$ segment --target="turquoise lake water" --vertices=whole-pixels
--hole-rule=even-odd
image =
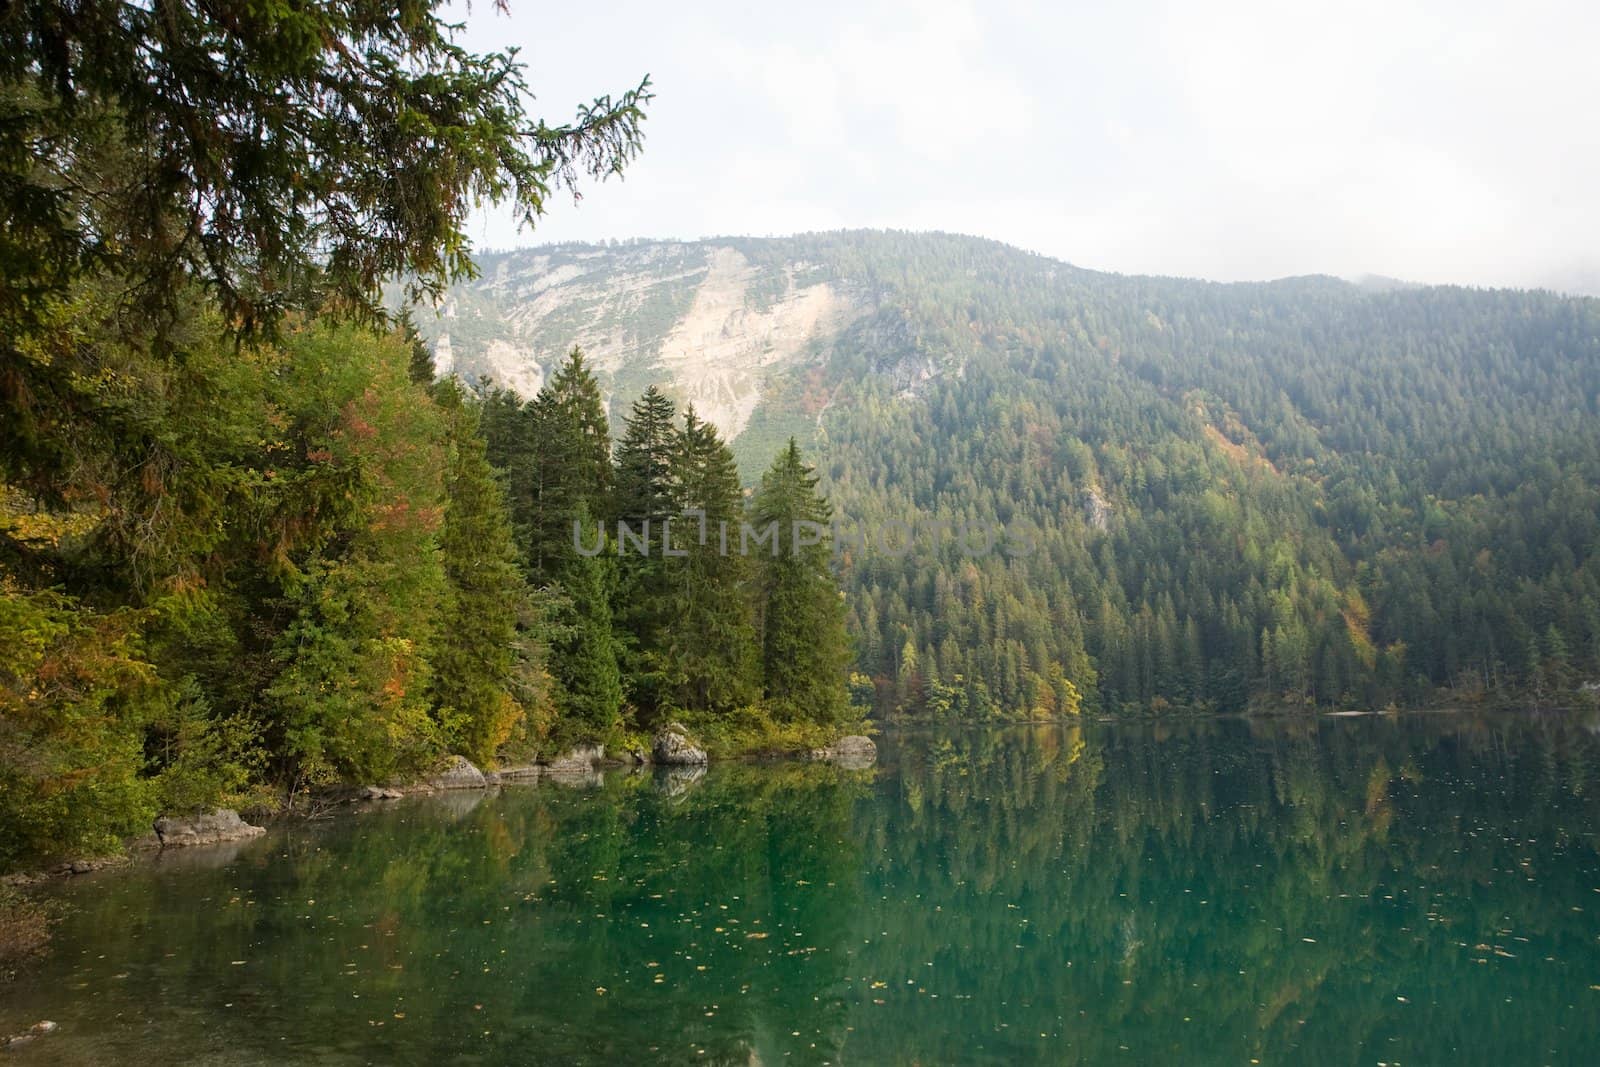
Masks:
[[[243,846],[169,853],[153,863],[77,878],[51,891],[65,909],[50,956],[0,992],[0,1035],[48,1017],[60,1031],[6,1057],[24,1063],[348,1064],[541,1063],[890,1064],[1153,1063],[1298,1064],[1600,1063],[1600,737],[1575,717],[1416,715],[887,733],[872,772],[809,765],[715,766],[700,779],[610,772],[598,788],[538,785],[403,801],[282,826]]]

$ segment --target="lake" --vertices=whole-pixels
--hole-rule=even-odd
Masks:
[[[156,861],[82,877],[51,890],[67,909],[49,957],[0,994],[0,1035],[52,1018],[61,1030],[12,1054],[11,1062],[248,1064],[639,1063],[793,1064],[1246,1063],[1340,1064],[1595,1063],[1600,1046],[1600,739],[1575,717],[1412,715],[888,732],[872,772],[817,765],[716,765],[700,779],[610,772],[601,787],[513,786],[496,793],[420,797],[277,828],[244,846],[170,852]]]

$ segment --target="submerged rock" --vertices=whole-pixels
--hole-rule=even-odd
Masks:
[[[9,1048],[23,1045],[29,1043],[38,1038],[52,1033],[58,1028],[56,1023],[48,1020],[37,1022],[27,1030],[6,1039],[0,1047]]]
[[[359,793],[359,798],[366,801],[398,800],[403,798],[404,793],[398,789],[380,786],[367,786]]]
[[[868,737],[861,735],[847,735],[828,747],[812,750],[811,759],[830,762],[846,767],[860,768],[872,765],[876,759],[877,752],[875,743]]]
[[[88,874],[103,869],[125,865],[128,861],[127,856],[113,855],[77,859],[59,864],[42,873],[38,880],[42,880],[46,876],[67,876]],[[30,879],[26,876],[15,876],[15,884],[30,884]],[[7,879],[7,884],[12,884],[14,879]]]
[[[426,779],[424,783],[428,788],[439,790],[484,789],[488,784],[482,772],[463,756],[455,755],[450,757],[442,769]]]
[[[694,744],[684,727],[673,722],[654,735],[652,742],[652,756],[655,763],[671,766],[676,765],[703,765],[709,761],[706,752]]]
[[[197,846],[243,840],[265,834],[264,828],[244,822],[237,812],[231,809],[219,809],[191,817],[168,816],[157,820],[154,829],[162,848]]]

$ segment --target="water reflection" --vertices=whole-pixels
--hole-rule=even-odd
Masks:
[[[1565,721],[1420,716],[1346,721],[1220,721],[1100,730],[1086,747],[1059,730],[918,740],[904,745],[899,770],[866,820],[877,860],[867,870],[868,893],[887,918],[885,944],[861,952],[861,973],[889,977],[881,1018],[864,1011],[851,1050],[861,1062],[908,1063],[959,1047],[966,1062],[1150,1062],[1589,1062],[1600,1043],[1600,865],[1596,861],[1600,764],[1592,737]]]
[[[200,860],[84,878],[64,890],[73,907],[50,960],[0,999],[0,1033],[48,1016],[63,1028],[16,1061],[363,1062],[843,1063],[1192,1062],[1585,1062],[1600,1043],[1600,801],[1597,739],[1566,719],[1416,717],[911,733],[885,738],[876,771],[808,765],[714,767],[704,775],[613,775],[587,789],[521,785],[487,797],[409,800],[325,823],[289,825],[211,866]]]

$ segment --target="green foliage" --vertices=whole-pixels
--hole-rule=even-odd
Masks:
[[[28,857],[107,849],[122,836],[147,827],[156,810],[149,785],[138,777],[142,766],[142,727],[155,674],[137,650],[138,615],[130,612],[98,613],[55,593],[26,594],[0,586],[0,741],[0,868]]]
[[[519,614],[527,612],[524,582],[500,484],[488,464],[474,409],[465,405],[452,383],[439,392],[439,400],[448,415],[451,452],[445,485],[447,500],[439,543],[446,579],[445,603],[430,659],[434,667],[432,697],[450,747],[481,764],[491,763],[502,745],[511,739],[523,712],[513,697]]]
[[[610,440],[598,385],[579,350],[575,349],[536,397],[527,403],[507,391],[493,391],[484,399],[483,418],[487,460],[502,472],[527,580],[546,600],[553,690],[548,696],[559,714],[527,737],[532,748],[542,750],[575,741],[605,738],[621,721],[622,686],[610,599],[615,579],[615,559],[581,554],[574,547],[574,524],[582,544],[594,545],[602,525],[593,516],[608,508],[611,477]]]
[[[845,734],[872,734],[873,728],[863,717],[848,715],[834,720],[818,721],[779,715],[773,705],[759,702],[716,712],[679,712],[675,717],[714,760],[744,757],[784,757],[803,756],[834,743]]]
[[[675,624],[672,601],[677,563],[663,554],[666,523],[675,516],[677,440],[672,402],[653,384],[633,406],[617,449],[615,483],[611,512],[616,521],[617,580],[613,612],[620,630],[623,664],[630,699],[646,719],[651,719],[669,698],[674,676],[664,656],[669,632]]]
[[[192,676],[164,688],[160,702],[146,724],[144,743],[145,773],[151,776],[157,808],[163,812],[192,813],[224,803],[236,804],[247,795],[263,764],[257,723],[243,715],[220,713]]]
[[[310,287],[366,313],[377,313],[377,284],[403,274],[422,292],[473,270],[463,223],[478,200],[508,201],[531,224],[557,189],[572,186],[582,172],[599,178],[620,172],[638,151],[649,80],[614,101],[606,96],[579,110],[575,123],[552,126],[525,112],[530,96],[514,52],[474,54],[455,42],[457,28],[432,0],[396,9],[350,1],[269,10],[247,3],[168,3],[156,9],[101,0],[75,4],[36,0],[9,11],[0,28],[2,209],[8,221],[0,255],[8,280],[28,292],[60,291],[87,269],[104,269],[137,281],[138,295],[164,311],[183,288],[175,278],[200,279],[220,300],[230,322],[269,322]]]
[[[576,554],[563,573],[563,587],[568,599],[568,612],[562,620],[565,635],[554,643],[557,680],[561,684],[557,702],[579,739],[590,740],[602,738],[619,726],[623,689],[618,663],[618,640],[613,631],[609,588],[614,570],[614,559],[604,555],[589,557]],[[577,518],[585,544],[592,544],[596,536],[595,525],[582,509]]]
[[[611,445],[599,387],[580,350],[574,349],[534,400],[525,403],[511,391],[493,390],[484,399],[483,427],[489,462],[505,474],[513,522],[530,581],[536,584],[558,579],[564,567],[573,559],[571,522],[581,508],[598,517],[610,509]]]
[[[1600,386],[1600,302],[1548,294],[1421,288],[1375,293],[1322,277],[1243,286],[1096,274],[984,241],[944,235],[846,232],[740,245],[757,266],[806,261],[840,286],[882,286],[885,298],[835,342],[828,380],[841,386],[818,435],[825,485],[846,525],[879,530],[887,521],[1025,531],[1035,551],[968,552],[950,532],[902,557],[847,547],[843,572],[860,671],[873,678],[878,713],[938,714],[931,696],[959,691],[964,716],[1030,718],[1057,671],[1094,710],[1341,706],[1536,699],[1568,704],[1577,686],[1600,675],[1600,443],[1594,430]]]
[[[490,760],[501,743],[531,744],[551,726],[542,618],[520,590],[500,496],[467,410],[452,398],[442,411],[425,390],[435,371],[408,323],[398,336],[355,331],[338,323],[382,324],[380,283],[395,276],[413,297],[473,272],[463,222],[475,203],[508,201],[530,223],[559,188],[617,173],[636,155],[648,86],[580,108],[575,123],[553,126],[527,113],[530,97],[514,53],[469,53],[434,1],[391,8],[346,2],[267,10],[252,4],[38,3],[8,6],[0,27],[0,653],[0,865],[57,851],[102,850],[161,810],[203,808],[261,786],[368,780],[417,769],[450,744]],[[602,414],[591,466],[600,477],[609,469]]]
[[[71,508],[47,508],[14,489],[4,495],[0,526],[22,553],[3,578],[5,707],[0,755],[5,832],[0,863],[10,864],[49,853],[99,851],[148,826],[156,811],[186,811],[249,798],[266,782],[290,787],[377,779],[413,772],[450,747],[489,763],[500,744],[533,747],[552,724],[542,617],[525,595],[499,486],[485,462],[475,409],[445,385],[438,404],[410,375],[413,348],[402,339],[320,324],[286,329],[281,346],[226,344],[200,323],[171,334],[186,339],[183,357],[165,366],[81,327],[82,342],[125,368],[82,394],[100,404],[114,400],[141,436],[133,470],[113,451],[74,467],[73,495],[103,490]],[[61,582],[83,593],[75,598],[29,588],[28,582]]]
[[[292,388],[286,433],[301,461],[273,477],[291,498],[308,497],[322,505],[323,532],[280,558],[287,623],[271,643],[270,662],[276,675],[266,689],[268,740],[294,780],[377,779],[421,766],[441,742],[426,700],[432,670],[427,657],[444,591],[444,574],[437,541],[443,510],[443,426],[422,389],[409,380],[410,349],[396,338],[378,340],[350,331],[317,326],[292,336],[284,377]]]
[[[756,307],[786,286],[827,282],[856,314],[817,333],[805,354],[762,375],[760,404],[732,447],[748,474],[757,473],[790,435],[813,456],[843,524],[880,531],[890,521],[946,530],[902,558],[840,544],[857,670],[870,678],[878,713],[1032,719],[1059,672],[1092,710],[1209,709],[1571,700],[1600,673],[1600,434],[1600,302],[1551,294],[1406,287],[1380,292],[1323,277],[1234,285],[1099,274],[979,239],[941,234],[847,232],[612,248],[566,246],[495,257],[496,269],[516,279],[532,254],[585,272],[567,332],[590,320],[625,331],[635,278],[692,296],[712,255],[731,246],[748,262],[746,298]],[[956,535],[964,524],[1025,532],[1034,552],[970,553]],[[516,286],[463,286],[504,329]],[[647,344],[613,371],[613,385],[661,375]],[[1552,667],[1550,627],[1566,650]],[[916,654],[911,670],[900,664],[908,639]]]
[[[735,458],[714,427],[688,410],[679,428],[669,399],[652,386],[632,408],[611,474],[599,475],[588,464],[605,441],[597,391],[576,353],[565,368],[530,404],[496,391],[484,401],[488,454],[505,472],[510,498],[538,518],[522,525],[529,577],[544,582],[559,608],[551,613],[550,643],[560,716],[545,736],[551,749],[573,740],[604,740],[622,730],[647,730],[668,715],[707,724],[738,715],[777,716],[798,731],[810,722],[830,741],[845,716],[844,671],[847,655],[842,608],[827,545],[801,550],[796,566],[771,582],[784,609],[772,647],[792,650],[782,662],[764,659],[761,622],[770,590],[758,580],[770,567],[746,556],[742,531],[747,515]],[[815,479],[798,466],[784,475],[799,480],[772,499],[800,517],[827,516],[827,503],[814,493]],[[608,507],[630,536],[593,518],[596,504]],[[751,728],[730,735],[755,744],[764,731]],[[537,456],[567,456],[566,462],[550,465]],[[573,523],[578,523],[580,551],[572,543]],[[604,498],[595,489],[608,483],[615,488]],[[774,698],[770,709],[755,706],[765,696]]]
[[[792,439],[762,479],[752,510],[752,522],[757,530],[773,529],[776,539],[773,553],[759,557],[759,615],[762,637],[762,674],[765,694],[779,719],[829,723],[841,721],[848,707],[845,680],[849,649],[845,633],[845,607],[831,569],[831,538],[826,528],[832,518],[832,508],[816,490],[818,479],[803,462],[796,442]]]
[[[752,591],[753,561],[736,550],[744,510],[737,463],[713,425],[698,419],[691,408],[685,412],[685,425],[677,437],[672,463],[679,517],[672,528],[672,544],[686,555],[661,561],[668,565],[666,606],[669,620],[661,656],[668,700],[677,707],[726,711],[758,700],[760,672]]]
[[[674,514],[673,455],[675,440],[673,403],[653,384],[633,406],[630,417],[625,420],[625,431],[617,447],[614,503],[612,513],[641,532],[645,522],[650,522],[652,533],[657,536],[660,523]]]

